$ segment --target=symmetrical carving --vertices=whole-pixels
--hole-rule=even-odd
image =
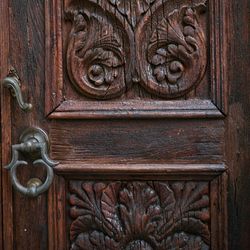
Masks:
[[[107,0],[103,1],[89,0],[85,3],[78,1],[67,10],[67,16],[71,21],[72,25],[67,50],[67,66],[70,78],[74,84],[83,94],[96,99],[109,99],[121,96],[125,92],[130,89],[132,84],[140,84],[148,91],[162,98],[173,98],[184,95],[199,83],[204,75],[207,61],[206,56],[206,39],[202,28],[198,21],[205,8],[204,0],[200,4],[194,3],[184,4],[166,13],[166,6],[170,3],[159,0]],[[159,20],[154,18],[159,16]]]
[[[208,182],[193,182],[189,181],[173,182],[161,182],[157,181],[151,182],[92,182],[70,181],[70,213],[72,221],[70,228],[71,250],[83,249],[136,250],[150,250],[154,249],[158,250],[175,249],[209,249],[210,243],[210,231],[209,186]]]
[[[141,15],[148,11],[148,10],[150,7],[156,0],[109,0],[118,10],[120,13],[126,17],[128,22],[133,26],[131,27],[135,27],[138,22]]]

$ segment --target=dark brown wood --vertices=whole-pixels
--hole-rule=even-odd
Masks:
[[[3,89],[1,84],[1,149],[1,160],[0,183],[1,190],[0,203],[0,230],[1,234],[0,239],[0,249],[11,250],[13,247],[13,220],[12,205],[13,207],[12,198],[12,186],[7,173],[3,168],[9,162],[11,142],[11,106],[10,101],[9,90]],[[1,46],[0,53],[0,78],[2,79],[7,75],[10,68],[9,65],[9,48],[10,50],[9,38],[10,34],[9,29],[9,13],[8,8],[9,4],[7,0],[0,1],[0,25],[1,29],[0,36],[0,42]]]
[[[249,67],[250,61],[250,2],[246,0],[240,1],[231,1],[231,11],[229,12],[230,24],[229,40],[230,46],[229,55],[229,81],[230,85],[229,92],[229,112],[226,125],[226,135],[225,140],[227,145],[226,150],[226,160],[229,167],[229,187],[228,203],[229,213],[228,217],[229,229],[229,243],[230,249],[250,249],[250,242],[249,238],[250,228],[250,218],[248,215],[250,212],[250,198],[249,194],[250,186],[250,170],[249,166],[250,160],[250,89],[249,81],[250,77],[250,71]]]
[[[210,172],[218,171],[216,176],[211,175],[209,179],[202,181],[202,182],[192,178],[187,165],[186,174],[181,182],[178,174],[172,177],[167,174],[163,177],[160,170],[153,177],[154,182],[152,182],[152,176],[138,181],[138,170],[133,171],[136,175],[124,172],[122,180],[117,181],[117,177],[113,179],[111,167],[105,177],[97,175],[93,176],[91,174],[96,165],[85,170],[83,179],[76,181],[70,173],[63,173],[70,180],[66,182],[66,190],[71,194],[68,201],[71,205],[71,213],[67,215],[67,220],[71,233],[71,244],[67,235],[67,231],[62,232],[61,228],[66,228],[61,223],[61,215],[58,219],[57,228],[60,229],[60,238],[56,240],[57,246],[67,245],[68,250],[72,244],[73,250],[77,245],[84,249],[92,249],[92,244],[109,244],[110,249],[121,249],[121,244],[126,244],[125,238],[129,236],[129,230],[122,231],[119,239],[116,243],[112,240],[118,236],[116,232],[124,226],[134,225],[130,223],[126,223],[129,216],[133,216],[133,211],[137,211],[138,219],[140,219],[140,212],[148,203],[149,207],[146,211],[152,211],[147,217],[147,212],[141,218],[142,223],[146,223],[144,227],[146,231],[136,240],[137,231],[131,231],[134,240],[134,244],[145,244],[144,240],[150,235],[153,237],[147,242],[154,245],[154,249],[164,249],[160,237],[153,238],[154,232],[148,235],[146,228],[150,228],[151,222],[156,227],[160,225],[161,220],[151,220],[151,216],[162,217],[162,206],[168,205],[169,216],[171,208],[179,209],[181,205],[185,206],[194,198],[196,204],[186,206],[190,208],[198,209],[196,213],[191,212],[188,221],[185,221],[184,209],[181,209],[181,224],[184,231],[179,236],[185,235],[188,241],[174,241],[169,238],[168,247],[171,241],[174,244],[194,244],[203,239],[197,236],[194,238],[188,234],[196,228],[201,235],[206,232],[197,228],[203,226],[198,222],[199,219],[207,221],[208,217],[204,216],[199,216],[203,213],[199,211],[198,206],[204,206],[208,198],[212,206],[208,208],[212,217],[212,227],[213,231],[209,231],[213,236],[209,242],[214,249],[226,249],[226,242],[221,238],[225,236],[225,231],[226,227],[221,228],[225,219],[225,200],[218,198],[220,192],[225,192],[226,184],[225,178],[221,177],[221,171],[224,172],[224,167],[217,165],[211,165]],[[118,211],[124,207],[120,196],[124,193],[128,195],[128,199],[135,199],[138,201],[133,203],[127,201],[126,203],[130,212],[127,217],[123,217]],[[174,185],[177,184],[175,191],[179,191],[174,196],[176,200],[181,196],[187,194],[186,191],[192,192],[184,198],[179,199],[187,202],[179,203],[178,207],[170,205],[172,191],[169,185]],[[60,204],[65,195],[65,184],[61,181],[55,183],[59,192],[58,195],[53,195],[57,201],[53,204]],[[209,183],[209,193],[199,196],[203,189],[198,188],[201,183]],[[167,199],[160,202],[159,213],[155,214],[153,212],[157,208],[150,203],[159,202],[157,196],[161,199]],[[65,214],[65,206],[59,206],[52,211],[58,211],[58,214]],[[140,170],[141,177],[144,177],[143,172],[156,167],[152,165]],[[106,214],[110,216],[110,227],[105,227]],[[195,171],[195,175],[199,172],[198,167],[207,170],[208,166],[199,165]],[[147,194],[155,194],[155,197],[144,203],[147,199]],[[177,189],[183,185],[190,188],[193,184],[193,189],[188,188],[181,191]],[[174,225],[178,227],[178,215],[175,214],[176,223]],[[200,202],[193,197],[201,197],[204,202]],[[116,176],[118,166],[112,170]],[[171,226],[169,231],[161,231],[171,235]],[[140,188],[146,187],[149,186],[143,193]],[[167,188],[168,192],[163,192],[162,188]],[[142,224],[141,223],[136,223],[133,228]],[[112,223],[116,223],[116,228],[112,227]],[[172,222],[170,221],[165,226],[170,226]],[[123,222],[121,227],[119,227],[119,221]],[[96,232],[98,225],[102,226]],[[129,192],[132,186],[133,193]],[[154,190],[150,189],[152,183]],[[199,179],[202,179],[202,171]],[[109,198],[109,202],[104,201]],[[91,202],[94,206],[89,206]],[[114,205],[116,209],[111,209]],[[175,168],[181,167],[181,164]],[[188,181],[184,178],[190,178]],[[198,220],[192,219],[192,216]],[[84,232],[87,233],[84,238]],[[103,214],[103,218],[99,217]],[[145,226],[149,223],[149,227]],[[188,232],[186,236],[185,231]]]
[[[56,119],[108,119],[112,118],[116,119],[123,118],[170,118],[181,118],[179,119],[188,118],[223,118],[223,115],[211,101],[202,100],[194,99],[196,100],[184,101],[156,101],[158,102],[150,101],[143,103],[140,101],[108,102],[91,102],[69,101],[64,101],[54,112],[49,115],[49,118]]]
[[[186,0],[182,7],[176,2],[168,3],[152,0],[150,4],[143,1],[137,5],[132,1],[123,2],[107,1],[98,2],[94,0],[88,2],[66,1],[63,5],[60,0],[46,1],[46,62],[52,69],[46,72],[46,113],[51,118],[63,119],[96,118],[146,118],[179,117],[185,116],[194,117],[219,117],[226,113],[227,74],[225,58],[226,52],[226,17],[227,7],[223,0],[206,2],[202,0],[191,1]],[[167,99],[183,99],[177,104],[178,112],[172,111],[173,103]],[[211,50],[210,62],[207,58],[208,45]],[[109,100],[105,102],[95,101],[99,99]]]
[[[44,5],[43,1],[21,1],[9,0],[10,40],[10,54],[8,58],[10,65],[16,68],[22,83],[22,90],[25,100],[33,104],[33,111],[28,113],[22,112],[13,98],[12,101],[12,112],[7,114],[11,115],[12,125],[10,128],[12,132],[11,144],[18,143],[18,138],[25,129],[30,126],[37,126],[46,130],[46,125],[42,124],[44,109],[44,90],[41,86],[44,81],[44,62],[45,58],[44,29]],[[38,199],[30,199],[13,190],[13,205],[10,209],[13,213],[13,220],[14,226],[11,235],[13,239],[6,242],[9,248],[5,249],[20,249],[24,250],[29,249],[48,249],[48,228],[47,195],[40,196]],[[20,168],[18,172],[18,177],[25,186],[30,178],[35,177],[44,178],[44,174],[41,168],[36,168],[30,166]],[[11,200],[11,195],[5,198],[6,201]],[[10,182],[5,188],[11,187]],[[6,221],[6,227],[9,227]],[[10,161],[9,157],[6,161]]]
[[[230,245],[228,245],[228,223],[227,218],[228,220],[227,208],[226,204],[227,204],[227,195],[223,195],[227,193],[227,188],[228,184],[227,179],[227,174],[223,174],[213,179],[210,183],[210,191],[211,213],[211,225],[210,223],[211,231],[211,249],[231,249]],[[213,239],[217,239],[218,240],[213,240]]]
[[[66,245],[67,245],[68,234],[66,232],[67,229],[66,224],[66,218],[67,214],[66,209],[67,209],[65,205],[67,201],[65,181],[64,177],[58,176],[57,175],[49,191],[48,198],[48,233],[49,237],[48,250],[50,250],[67,249]]]
[[[0,176],[1,195],[0,222],[0,250],[33,249],[47,250],[104,248],[109,249],[166,249],[186,246],[191,249],[249,249],[250,179],[249,160],[250,122],[249,108],[250,104],[249,69],[250,60],[249,21],[250,5],[248,0],[183,0],[139,0],[63,0],[1,0],[0,5],[0,22],[2,29],[0,36],[0,78],[6,75],[10,66],[14,66],[20,75],[24,97],[35,106],[31,113],[23,113],[10,97],[8,90],[1,90],[1,165],[6,165],[10,160],[10,145],[18,142],[18,138],[26,127],[35,126],[42,128],[48,132],[50,140],[50,156],[61,163],[55,169],[55,178],[49,192],[35,199],[24,197],[12,189],[8,173],[2,168]],[[18,176],[24,185],[32,177],[45,178],[43,169],[30,166],[20,169]]]
[[[138,182],[138,181],[93,182],[69,181],[69,187],[70,219],[70,233],[71,249],[84,249],[105,248],[117,250],[122,249],[156,249],[163,250],[170,248],[209,249],[211,239],[209,227],[210,215],[210,205],[209,182],[161,181]]]
[[[181,179],[187,179],[188,177],[192,179],[203,179],[210,180],[214,177],[222,174],[227,168],[222,164],[128,164],[108,164],[82,164],[59,164],[55,169],[56,173],[60,175],[65,175],[68,179],[68,176],[75,178],[85,178],[84,175],[89,174],[96,175],[100,178],[105,179],[106,175],[122,178],[122,175],[128,175],[128,174],[146,179],[150,178],[161,175],[163,179],[164,178],[176,178],[177,175]]]
[[[217,163],[223,161],[224,147],[223,141],[224,131],[223,121],[217,121],[211,120],[207,121],[197,120],[168,121],[160,120],[150,121],[152,120],[133,120],[128,123],[121,121],[98,121],[94,122],[88,121],[83,122],[79,121],[74,121],[74,128],[72,128],[72,122],[53,122],[50,131],[52,156],[63,164],[66,163],[82,162],[89,163],[111,163],[115,164],[120,163],[181,163],[179,162],[188,163]]]

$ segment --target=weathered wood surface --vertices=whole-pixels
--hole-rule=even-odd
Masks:
[[[136,121],[98,121],[94,122],[88,121],[74,121],[74,125],[72,128],[72,122],[53,122],[50,130],[51,138],[51,148],[52,156],[63,163],[83,162],[88,163],[92,162],[97,163],[118,163],[122,162],[131,163],[176,163],[180,162],[191,163],[199,163],[197,162],[207,163],[222,162],[223,158],[224,144],[223,146],[224,125],[223,121],[184,121],[167,121],[157,120],[153,121],[145,120],[140,120]]]
[[[11,141],[11,105],[10,101],[9,90],[3,89],[2,85],[0,89],[1,93],[0,99],[1,101],[1,150],[0,154],[1,158],[0,185],[1,192],[0,199],[0,249],[12,250],[13,244],[13,231],[12,208],[12,188],[10,180],[8,178],[8,174],[4,169],[3,171],[3,166],[9,162]],[[0,79],[4,78],[8,74],[9,68],[9,34],[10,36],[9,27],[9,17],[7,9],[8,7],[8,1],[6,0],[0,2],[0,27],[3,27],[0,33]]]
[[[29,113],[23,113],[13,99],[11,116],[12,120],[12,144],[18,143],[18,138],[25,128],[32,126],[38,126],[46,129],[46,125],[42,125],[43,120],[44,100],[44,89],[43,89],[45,64],[44,63],[45,58],[44,29],[44,1],[22,1],[8,0],[9,9],[4,10],[9,11],[10,27],[10,49],[9,62],[11,66],[15,67],[21,79],[24,98],[34,106],[33,111]],[[11,249],[11,244],[13,244],[13,249],[48,249],[48,235],[47,222],[48,218],[47,209],[47,195],[40,196],[38,199],[30,199],[21,195],[17,192],[13,190],[13,208],[12,208],[14,228],[12,232],[13,241],[9,238],[5,239],[7,245],[9,244],[10,248],[5,249]],[[29,179],[36,176],[43,176],[43,172],[39,169],[22,167],[18,172],[18,176],[23,184],[26,184]],[[8,225],[8,218],[4,218],[6,225]],[[5,197],[6,201],[11,197]]]
[[[250,87],[249,83],[250,75],[249,65],[250,63],[250,2],[247,0],[231,1],[231,10],[229,14],[231,22],[228,43],[230,44],[229,57],[229,82],[230,86],[229,91],[229,112],[226,124],[225,144],[227,145],[226,150],[226,161],[229,168],[229,184],[228,203],[229,213],[228,217],[229,227],[229,243],[230,249],[250,249],[250,242],[249,238],[250,228],[250,217],[248,216],[250,212],[250,196],[248,195],[250,188],[250,170],[249,166],[250,162]]]
[[[144,164],[181,163],[220,163],[225,162],[228,169],[228,193],[226,191],[226,177],[215,178],[211,183],[210,197],[211,203],[211,238],[219,240],[211,242],[211,249],[226,249],[225,236],[228,232],[228,249],[250,249],[249,230],[250,199],[249,192],[250,188],[249,151],[250,132],[249,128],[250,124],[249,106],[250,87],[248,83],[250,78],[250,72],[249,68],[250,60],[249,36],[250,4],[248,0],[223,1],[229,8],[227,15],[226,31],[228,38],[225,43],[221,43],[216,39],[211,42],[216,45],[215,50],[210,52],[219,65],[221,59],[215,55],[224,45],[228,54],[223,56],[223,68],[211,68],[216,80],[220,77],[221,70],[226,70],[228,88],[220,89],[222,85],[215,85],[212,99],[223,113],[227,110],[225,97],[228,96],[228,114],[224,120],[215,118],[206,119],[206,113],[202,119],[188,119],[188,115],[179,120],[172,119],[165,119],[97,121],[89,120],[84,121],[70,120],[56,120],[50,121],[45,118],[45,106],[47,107],[46,114],[52,112],[51,107],[56,108],[58,103],[54,106],[50,103],[44,102],[45,90],[45,76],[51,69],[45,61],[46,42],[50,45],[45,38],[45,1],[28,0],[30,1],[4,0],[0,4],[1,26],[3,30],[0,35],[1,57],[1,78],[7,73],[8,64],[17,68],[23,83],[22,88],[28,101],[34,104],[34,112],[27,114],[22,113],[13,101],[11,117],[13,126],[9,127],[10,115],[7,111],[10,104],[10,100],[8,91],[1,92],[2,164],[6,164],[9,160],[10,143],[16,143],[21,132],[28,126],[39,126],[50,132],[50,137],[52,141],[52,156],[61,161],[65,168],[74,162],[75,171],[79,171],[79,163],[83,162],[88,164],[105,163],[113,164],[122,163]],[[70,245],[68,238],[70,229],[66,225],[69,221],[69,205],[66,195],[68,187],[64,177],[57,177],[53,186],[48,194],[33,200],[24,197],[12,190],[6,171],[2,169],[1,182],[1,208],[2,228],[0,248],[5,250],[20,249],[51,249],[58,250]],[[180,101],[195,98],[197,94],[205,100],[211,93],[201,88],[209,77],[205,76],[202,82],[184,98],[178,97]],[[145,93],[153,86],[148,86],[146,92],[139,87],[133,89],[134,94],[128,97],[134,99],[136,95],[149,100],[161,100],[155,93]],[[19,176],[24,183],[31,177],[42,175],[41,171],[30,168],[26,168]],[[65,89],[67,94],[74,99],[79,100],[82,94],[76,93],[75,88],[70,86]],[[222,208],[228,194],[228,216]],[[8,32],[10,33],[10,54],[8,54]],[[92,175],[90,181],[98,183],[93,179],[98,175]],[[71,27],[69,22],[65,31],[70,31]],[[226,216],[228,223],[222,223]],[[192,178],[192,173],[186,177]],[[52,88],[55,81],[51,81]],[[218,11],[213,8],[209,11]],[[112,178],[111,182],[118,181]],[[130,22],[134,20],[131,15]],[[210,19],[209,22],[217,22]],[[218,1],[208,1],[214,3]]]

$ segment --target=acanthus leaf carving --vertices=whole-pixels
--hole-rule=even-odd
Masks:
[[[66,13],[72,23],[72,29],[70,34],[67,52],[67,66],[70,79],[78,89],[87,96],[100,99],[109,99],[119,96],[124,92],[126,87],[125,82],[124,69],[126,60],[123,48],[123,41],[117,30],[110,23],[108,19],[98,15],[91,14],[91,11],[84,10],[70,10]]]
[[[188,92],[198,84],[202,79],[204,75],[207,61],[206,56],[206,42],[204,33],[199,23],[198,18],[200,14],[204,12],[205,8],[205,4],[200,4],[192,7],[184,6],[179,9],[176,9],[160,20],[156,26],[147,45],[147,55],[142,55],[141,68],[143,78],[142,85],[150,92],[165,98],[173,98],[182,96]]]
[[[72,221],[70,228],[71,250],[87,249],[134,250],[146,250],[186,249],[209,249],[210,241],[209,220],[210,222],[209,201],[209,188],[207,182],[193,182],[189,181],[173,182],[107,182],[92,182],[70,181],[70,209]]]
[[[201,4],[184,4],[166,13],[165,6],[169,3],[152,0],[107,0],[103,1],[89,0],[87,5],[78,3],[66,12],[72,24],[67,51],[67,68],[71,82],[86,96],[97,99],[111,99],[121,96],[130,89],[133,84],[139,84],[150,93],[162,98],[169,99],[184,96],[202,81],[206,70],[207,60],[207,54],[205,34],[199,19],[204,12],[206,0],[201,0]],[[154,18],[160,13],[159,20]]]

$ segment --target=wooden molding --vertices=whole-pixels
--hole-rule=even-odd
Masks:
[[[224,172],[226,169],[224,164],[81,164],[61,164],[55,167],[55,171],[58,175],[62,175],[68,178],[89,178],[89,175],[99,176],[95,178],[106,178],[107,175],[115,177],[124,178],[127,176],[131,177],[131,175],[138,177],[147,178],[169,178],[173,179],[178,178],[187,178],[188,175],[189,178],[202,179],[212,179],[217,176]]]

